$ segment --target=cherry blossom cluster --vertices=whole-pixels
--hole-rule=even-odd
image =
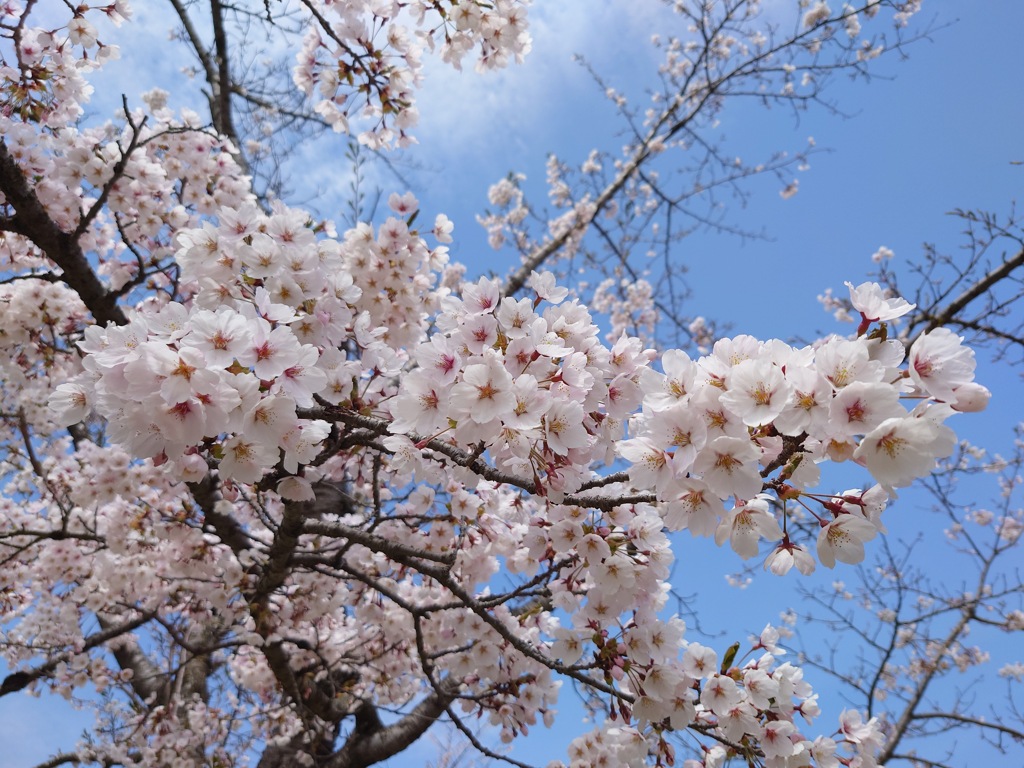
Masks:
[[[798,666],[778,662],[777,632],[769,626],[756,638],[746,663],[732,665],[730,658],[720,668],[716,652],[693,643],[686,647],[681,665],[659,665],[651,669],[631,710],[636,726],[615,719],[573,741],[569,749],[569,768],[580,768],[603,763],[641,768],[654,756],[658,765],[678,765],[673,743],[665,738],[667,732],[695,723],[701,728],[714,728],[723,743],[704,748],[703,759],[685,759],[681,764],[687,768],[718,768],[735,756],[756,760],[771,768],[784,768],[813,765],[830,768],[842,765],[874,765],[874,756],[885,742],[881,724],[875,717],[865,722],[858,711],[843,710],[836,731],[830,736],[805,737],[799,723],[811,723],[820,712],[816,697]],[[745,745],[757,743],[758,752]],[[643,727],[651,722],[653,729]]]
[[[221,477],[240,483],[255,483],[282,458],[288,473],[313,460],[330,427],[324,420],[300,419],[296,412],[316,403],[370,404],[388,394],[389,378],[400,366],[399,350],[422,339],[424,311],[437,301],[433,281],[448,259],[443,246],[432,250],[399,219],[388,219],[376,237],[368,226],[349,231],[344,242],[318,237],[305,213],[280,207],[269,215],[249,203],[238,209],[222,208],[217,223],[178,234],[179,289],[193,295],[188,306],[178,302],[145,303],[126,326],[88,327],[80,344],[85,371],[74,381],[58,386],[51,400],[62,424],[75,423],[94,411],[108,421],[111,436],[138,457],[172,461],[187,479],[199,479],[207,468],[200,451],[217,458]],[[434,236],[449,241],[450,222],[438,216]],[[394,208],[415,213],[414,199],[394,195]],[[346,348],[360,350],[355,359],[349,359]],[[354,385],[366,370],[370,381]]]
[[[663,619],[672,554],[662,521],[653,505],[637,504],[614,508],[600,518],[575,508],[549,506],[546,519],[533,518],[526,541],[532,559],[559,558],[552,552],[572,547],[572,553],[551,587],[553,605],[571,617],[571,626],[555,626],[549,653],[563,664],[593,668],[595,678],[616,689],[622,698],[609,706],[611,717],[598,729],[575,740],[570,747],[570,766],[602,764],[641,766],[654,757],[658,764],[674,764],[674,748],[668,733],[691,727],[710,730],[742,756],[746,744],[754,744],[774,766],[830,765],[839,744],[867,760],[882,743],[877,721],[862,725],[856,712],[844,713],[837,736],[809,738],[799,731],[798,718],[810,724],[819,714],[817,698],[797,665],[780,663],[779,632],[769,627],[752,640],[747,663],[736,662],[737,646],[727,650],[721,661],[713,648],[685,640],[685,624],[677,618]],[[709,754],[706,765],[718,765],[727,751]],[[510,561],[512,571],[533,559]]]
[[[565,301],[568,291],[555,285],[553,274],[535,274],[530,283],[536,298],[501,297],[500,281],[485,278],[463,287],[461,297],[447,298],[434,323],[440,331],[412,351],[418,366],[404,376],[397,397],[388,407],[393,418],[391,432],[426,436],[441,435],[462,446],[485,445],[497,469],[524,478],[533,478],[530,488],[557,500],[593,477],[590,467],[594,462],[603,463],[612,456],[614,443],[622,436],[623,419],[637,406],[639,394],[635,378],[655,355],[636,339],[624,338],[610,349],[601,343],[589,312],[577,300]]]
[[[512,637],[491,640],[467,654],[446,655],[441,651],[454,640],[489,634],[487,624],[476,614],[441,614],[432,622],[440,631],[423,634],[429,648],[440,657],[438,665],[463,682],[465,692],[473,698],[462,705],[467,713],[484,701],[507,743],[541,719],[550,724],[557,683],[547,673],[554,670],[602,688],[615,697],[608,705],[615,716],[587,738],[582,736],[569,751],[574,766],[609,760],[614,764],[640,765],[651,756],[665,761],[673,754],[668,732],[692,726],[711,730],[730,744],[770,742],[767,750],[779,765],[827,764],[840,743],[857,755],[870,756],[881,742],[877,721],[861,724],[856,713],[845,713],[835,737],[807,738],[794,723],[798,717],[810,723],[818,714],[816,698],[799,668],[787,663],[776,666],[778,632],[768,627],[752,644],[749,663],[739,665],[732,650],[721,664],[714,649],[684,641],[685,626],[680,620],[663,618],[672,555],[663,522],[652,504],[619,505],[602,514],[575,506],[548,504],[541,510],[533,500],[511,498],[492,482],[479,482],[474,493],[449,481],[445,505],[459,522],[473,521],[463,533],[435,517],[428,531],[386,524],[395,540],[434,554],[455,553],[453,572],[465,583],[485,584],[501,557],[510,572],[532,578],[547,568],[558,574],[549,584],[552,605],[571,619],[566,627],[547,610],[532,610],[519,615],[496,612]],[[396,508],[399,518],[423,513],[443,498],[420,486],[410,499]],[[404,583],[396,592],[405,604],[433,605],[413,599],[417,591],[423,598],[428,586]],[[496,687],[515,695],[483,698],[479,694]],[[401,679],[402,666],[389,667],[389,679]]]
[[[28,497],[33,469],[15,472],[5,461],[0,531],[6,544],[21,542],[34,553],[32,558],[9,558],[4,567],[13,587],[4,597],[5,663],[30,666],[37,654],[53,653],[54,671],[32,688],[45,687],[68,700],[81,695],[83,689],[104,697],[108,717],[119,716],[125,727],[110,739],[80,745],[77,753],[81,762],[128,762],[141,758],[152,764],[194,765],[181,757],[209,748],[209,755],[227,760],[231,750],[225,746],[231,728],[219,707],[198,701],[165,702],[149,713],[109,695],[128,686],[133,675],[107,654],[91,654],[86,640],[99,616],[102,628],[120,624],[118,605],[165,616],[188,615],[209,623],[215,610],[222,618],[244,623],[244,607],[236,598],[243,575],[241,566],[208,540],[197,526],[186,500],[185,486],[154,464],[139,462],[117,447],[101,447],[84,440],[72,453],[67,439],[57,442],[53,455],[40,459],[46,476],[43,496]],[[114,653],[138,648],[138,640],[130,635],[118,639]],[[49,527],[63,532],[59,539],[30,546]],[[184,727],[167,727],[178,721]]]
[[[38,27],[25,24],[23,17],[33,4],[25,8],[15,2],[0,4],[0,64],[0,100],[4,105],[4,114],[51,128],[67,127],[83,114],[81,104],[87,100],[92,91],[84,76],[108,59],[118,57],[118,48],[98,40],[97,19],[107,19],[118,26],[132,14],[127,0],[114,0],[108,3],[93,5],[81,4],[73,9],[73,15],[65,24],[55,27]],[[12,50],[4,50],[4,44],[9,44]]]
[[[483,445],[499,470],[534,481],[525,487],[558,500],[592,478],[588,468],[615,453],[631,463],[629,477],[634,488],[653,492],[667,527],[727,541],[744,558],[758,554],[760,539],[782,542],[768,566],[783,573],[795,563],[806,572],[814,563],[779,524],[774,500],[799,501],[818,483],[820,462],[854,460],[865,466],[881,487],[822,498],[818,555],[826,565],[863,559],[863,544],[882,528],[878,518],[890,494],[926,473],[955,447],[955,436],[943,422],[952,412],[984,408],[987,391],[973,382],[974,354],[950,331],[940,328],[921,337],[906,356],[902,342],[866,332],[874,323],[889,323],[912,308],[904,300],[885,298],[876,284],[850,286],[852,302],[864,319],[859,337],[830,337],[817,346],[797,349],[778,341],[763,343],[747,336],[718,341],[711,353],[694,361],[676,349],[662,355],[663,374],[649,367],[653,354],[626,336],[609,350],[599,343],[588,312],[575,302],[563,304],[564,290],[553,290],[548,277],[533,278],[537,299],[501,297],[498,281],[483,279],[446,303],[436,322],[440,331],[413,351],[418,365],[405,376],[391,410],[391,432],[444,437],[462,446]],[[630,438],[624,439],[623,423],[628,417]],[[543,298],[550,305],[539,313]]]
[[[88,223],[80,241],[83,250],[103,254],[100,271],[115,290],[156,275],[156,267],[163,265],[175,252],[170,232],[196,223],[222,206],[237,206],[252,197],[247,183],[230,153],[230,145],[202,129],[197,115],[187,112],[179,118],[161,105],[158,92],[148,100],[157,107],[148,115],[142,110],[134,110],[120,128],[112,123],[92,129],[63,128],[59,133],[37,133],[35,126],[0,115],[0,125],[7,150],[27,176],[38,179],[33,190],[53,220],[68,232]],[[21,268],[46,264],[26,239],[11,238],[14,249],[4,255]],[[160,286],[166,286],[168,278],[160,278]]]
[[[908,357],[900,340],[886,338],[885,325],[913,308],[901,298],[886,298],[876,284],[867,283],[850,289],[852,305],[863,317],[856,338],[831,337],[814,346],[797,349],[778,341],[763,343],[747,336],[718,341],[710,353],[694,361],[678,351],[663,355],[664,373],[647,372],[639,382],[643,395],[641,411],[630,423],[631,438],[619,444],[618,453],[631,462],[630,477],[635,486],[656,492],[668,527],[728,542],[743,558],[756,556],[760,539],[781,542],[765,566],[782,574],[795,564],[803,573],[813,569],[813,560],[779,525],[774,499],[802,504],[822,525],[817,544],[818,559],[825,565],[863,560],[863,543],[884,529],[878,519],[889,495],[934,469],[936,459],[950,455],[957,441],[944,422],[953,412],[984,409],[989,393],[974,381],[974,352],[949,330],[938,327],[914,342]],[[866,467],[879,485],[866,492],[855,490],[823,499],[805,491],[818,484],[820,463],[851,459]],[[822,513],[816,514],[802,499],[819,499]],[[782,472],[769,483],[764,481],[776,468]],[[727,512],[722,502],[731,498],[737,501]],[[883,324],[876,332],[867,333],[874,323]],[[776,497],[761,493],[770,487]]]
[[[4,150],[32,183],[31,189],[48,216],[63,232],[74,233],[79,251],[93,255],[112,290],[127,292],[138,286],[167,291],[174,285],[176,269],[170,261],[175,251],[174,232],[193,225],[223,206],[237,207],[253,199],[249,180],[242,174],[230,143],[204,128],[204,120],[188,109],[176,114],[166,107],[167,93],[156,88],[143,96],[146,109],[126,107],[113,121],[87,127],[76,124],[93,90],[83,77],[116,55],[116,47],[99,42],[97,28],[107,21],[119,24],[131,15],[127,3],[118,0],[105,5],[79,5],[63,27],[33,26],[38,8],[7,3],[3,12],[17,24],[0,26],[0,90],[6,107],[0,113]],[[52,265],[22,232],[6,232],[2,266],[15,272],[48,271]],[[0,207],[10,203],[0,194]]]
[[[527,17],[527,5],[521,0],[499,0],[489,3],[425,0],[405,4],[392,0],[361,0],[341,3],[316,0],[305,3],[312,16],[292,76],[297,87],[316,101],[315,111],[337,131],[348,132],[352,121],[369,127],[359,133],[359,141],[377,149],[414,143],[410,130],[419,122],[414,93],[420,84],[424,49],[434,50],[440,44],[442,60],[459,70],[463,59],[478,46],[477,68],[481,70],[505,67],[510,59],[520,62],[531,46]]]

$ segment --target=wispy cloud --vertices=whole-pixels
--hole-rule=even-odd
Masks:
[[[530,31],[535,44],[523,63],[496,72],[475,73],[469,60],[461,73],[436,60],[428,59],[424,86],[420,95],[421,123],[417,131],[422,143],[440,154],[491,154],[500,149],[494,146],[496,135],[520,145],[544,138],[550,127],[572,112],[575,98],[590,100],[599,89],[584,67],[573,63],[573,55],[586,51],[592,67],[614,85],[618,74],[634,79],[638,68],[653,71],[659,54],[647,43],[652,31],[672,16],[660,4],[619,1],[599,3],[588,0],[563,0],[559,3],[539,4],[530,8]],[[619,83],[621,87],[636,84],[631,81]]]

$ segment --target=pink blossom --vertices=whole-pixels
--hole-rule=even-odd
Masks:
[[[644,403],[657,412],[673,406],[685,399],[692,393],[699,370],[697,365],[682,350],[667,350],[662,357],[662,363],[665,373],[660,374],[651,369],[644,369],[641,378],[641,386],[645,394]]]
[[[798,572],[804,575],[808,575],[814,572],[816,565],[813,557],[804,547],[783,541],[766,559],[763,567],[777,576],[784,576],[795,566]]]
[[[857,381],[846,386],[838,392],[829,407],[829,427],[833,435],[846,436],[865,434],[873,429],[886,419],[901,417],[907,413],[900,404],[898,391],[888,384]]]
[[[554,274],[548,271],[539,272],[533,271],[527,281],[527,286],[537,293],[538,297],[552,304],[557,304],[564,300],[568,294],[568,289],[558,285]]]
[[[512,393],[512,377],[502,366],[499,356],[489,351],[483,358],[474,358],[481,361],[466,366],[459,383],[455,384],[451,391],[452,414],[458,418],[469,418],[480,425],[501,417],[515,408],[515,399]]]
[[[733,496],[743,499],[750,499],[761,491],[762,481],[757,469],[758,451],[747,439],[722,436],[712,440],[698,456],[693,468],[711,489],[722,498]]]
[[[258,440],[270,445],[280,445],[283,437],[297,426],[296,403],[291,397],[270,395],[261,399],[244,415],[241,431],[251,439]]]
[[[448,415],[450,393],[448,387],[438,382],[428,373],[419,368],[407,375],[403,380],[400,392],[390,407],[393,418],[390,430],[397,433],[413,432],[428,436],[446,427]]]
[[[667,488],[674,476],[670,461],[671,457],[650,438],[636,438],[620,442],[617,447],[617,453],[632,464],[629,471],[631,481],[641,488]]]
[[[733,550],[744,559],[750,559],[758,554],[760,540],[776,541],[783,538],[783,533],[776,520],[769,512],[767,500],[762,498],[752,500],[743,506],[736,507],[729,511],[719,525],[715,535],[715,542],[720,546],[728,540]]]
[[[817,552],[819,560],[825,567],[834,568],[837,560],[849,564],[856,564],[863,561],[865,554],[864,543],[874,538],[878,532],[877,527],[867,519],[854,514],[840,514],[820,530],[817,543]]]
[[[275,447],[256,441],[247,439],[236,435],[223,443],[223,457],[219,463],[218,468],[223,477],[242,483],[255,483],[261,478],[266,469],[277,463],[280,451]]]
[[[956,411],[965,413],[978,412],[985,410],[991,397],[991,392],[985,387],[972,381],[961,385],[954,390],[955,399],[951,405]]]
[[[707,442],[707,427],[699,412],[684,405],[678,405],[652,415],[650,431],[650,436],[654,442],[665,447],[672,452],[672,467],[676,477],[683,477],[692,466]]]
[[[263,380],[273,380],[289,368],[299,363],[301,346],[290,328],[286,326],[280,326],[271,330],[269,323],[261,320],[257,325],[249,345],[237,358],[241,365],[252,367],[257,377]]]
[[[748,359],[740,362],[729,371],[727,382],[727,391],[722,394],[720,401],[742,419],[743,423],[749,426],[757,426],[771,423],[780,414],[787,404],[791,392],[791,388],[781,370],[777,367],[765,361]]]
[[[956,389],[973,381],[975,366],[975,356],[973,350],[962,345],[963,339],[948,329],[939,327],[925,334],[916,341],[910,351],[908,371],[912,380],[927,394],[947,403],[953,403],[957,400]]]
[[[701,703],[710,710],[721,716],[739,704],[742,699],[743,694],[732,678],[721,674],[715,674],[704,685],[700,698]]]
[[[669,495],[669,500],[661,504],[659,508],[664,517],[666,527],[671,531],[687,529],[694,536],[710,537],[716,531],[719,516],[725,515],[724,506],[720,498],[709,490],[706,484],[693,477],[678,481],[675,492]]]
[[[865,320],[872,322],[886,322],[901,317],[915,308],[917,304],[911,304],[901,297],[887,298],[882,288],[877,283],[865,282],[856,287],[848,280],[845,284],[850,291],[851,303],[856,310],[860,312]]]
[[[49,397],[49,407],[54,411],[60,425],[65,426],[71,425],[83,420],[89,413],[91,409],[89,395],[92,389],[83,382],[72,382],[59,385]]]
[[[220,367],[228,367],[240,355],[244,354],[251,341],[252,333],[246,319],[229,308],[221,308],[214,312],[199,309],[189,320],[189,332],[182,340],[183,345],[194,347],[203,353],[208,365]]]
[[[592,441],[583,424],[583,409],[579,403],[554,400],[543,417],[544,430],[547,444],[551,450],[557,454],[564,455],[570,450],[576,448],[586,448]]]

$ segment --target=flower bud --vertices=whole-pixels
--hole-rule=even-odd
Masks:
[[[980,412],[986,408],[991,397],[991,392],[985,387],[972,381],[957,387],[954,392],[956,398],[952,405],[955,410],[961,412]]]

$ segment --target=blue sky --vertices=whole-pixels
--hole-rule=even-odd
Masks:
[[[960,222],[946,213],[958,206],[1006,213],[1024,186],[1024,158],[1024,63],[1018,38],[1024,26],[1024,4],[1018,0],[928,0],[918,22],[932,20],[930,36],[906,49],[907,59],[883,58],[871,83],[837,80],[830,94],[846,117],[811,111],[795,121],[790,113],[750,108],[725,112],[720,130],[743,154],[801,148],[811,135],[819,147],[794,199],[781,200],[775,181],[754,182],[747,206],[732,210],[732,221],[767,234],[767,239],[744,241],[713,233],[698,233],[677,246],[692,274],[694,312],[733,322],[735,332],[787,338],[838,329],[814,298],[828,286],[841,292],[844,279],[859,283],[871,268],[870,255],[884,244],[896,252],[896,266],[920,254],[923,242],[933,242],[950,254],[960,247]],[[534,197],[543,199],[544,164],[548,151],[579,164],[593,147],[612,149],[621,144],[613,110],[571,54],[584,52],[597,70],[627,93],[643,84],[658,59],[645,42],[662,18],[658,3],[635,0],[540,0],[530,12],[534,49],[524,65],[484,76],[431,67],[421,100],[420,146],[407,155],[418,167],[407,174],[426,214],[445,212],[456,224],[452,255],[468,265],[470,275],[511,267],[507,254],[490,250],[474,216],[486,206],[486,187],[512,170],[524,172]],[[705,605],[727,605],[729,610],[703,617],[707,626],[728,631],[726,646],[740,629],[758,630],[796,600],[791,581],[761,579],[743,593],[725,587],[722,575],[740,568],[738,559],[706,542],[685,542],[677,553],[682,593],[697,593]],[[172,91],[171,106],[197,105],[194,86],[183,91],[173,85],[180,62],[175,56],[152,58],[153,47],[166,44],[167,21],[158,4],[136,2],[136,21],[122,29],[123,58],[105,72],[94,101],[96,115],[110,115],[124,92],[130,101],[155,84]],[[32,765],[61,746],[71,746],[87,721],[48,701],[6,696],[0,703],[0,768]],[[1019,372],[993,365],[981,354],[978,376],[995,394],[988,413],[958,419],[957,433],[982,445],[1005,446],[1010,442],[1009,425],[1024,419]],[[317,188],[319,213],[338,218],[348,180],[342,141],[330,136],[301,150],[305,164],[297,167],[297,189]],[[557,732],[532,737],[521,758],[541,762],[564,755],[565,744],[584,729],[573,720],[570,691],[564,693],[567,715]],[[893,534],[908,534],[921,524],[907,492],[886,519]],[[997,656],[1013,661],[1013,648],[997,644]],[[373,178],[393,192],[395,182],[383,173]],[[142,82],[137,73],[150,72],[155,79]],[[420,764],[398,758],[393,766]]]

